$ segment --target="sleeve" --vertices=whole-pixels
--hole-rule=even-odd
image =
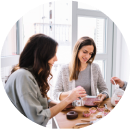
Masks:
[[[109,96],[108,91],[108,89],[104,80],[100,69],[98,65],[98,79],[97,86],[100,93],[105,94],[106,94],[106,98],[110,97]]]
[[[20,81],[18,85],[18,89],[17,91],[19,96],[19,100],[22,107],[26,116],[31,120],[34,122],[44,126],[46,126],[47,123],[51,116],[51,112],[49,108],[48,110],[48,105],[47,100],[46,98],[42,98],[42,100],[39,100],[38,94],[39,88],[37,84],[36,85],[33,79],[28,76],[21,76]]]
[[[118,87],[124,90],[126,89],[127,83],[128,82],[124,81],[124,86],[122,87]]]
[[[63,83],[62,72],[63,74],[62,70],[63,72],[63,68],[61,68],[59,72],[58,73],[58,74],[55,86],[53,93],[53,96],[54,100],[58,101],[59,102],[60,102],[59,98],[61,93],[64,92]]]
[[[47,96],[47,99],[48,105],[49,107],[49,103],[52,101],[50,97]]]
[[[53,100],[49,99],[47,100],[48,102],[48,106],[49,104],[49,103]]]

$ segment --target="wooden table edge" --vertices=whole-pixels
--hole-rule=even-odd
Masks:
[[[55,124],[58,130],[59,129],[60,129],[57,121],[55,117],[55,116],[51,119],[55,121],[51,123],[54,123],[55,123]],[[52,124],[52,125],[53,125],[54,124]],[[53,129],[53,128],[52,127],[52,129]]]

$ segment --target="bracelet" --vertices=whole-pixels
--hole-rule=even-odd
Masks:
[[[106,98],[103,99],[105,99],[109,97],[107,93],[105,92],[103,92],[101,93],[106,95]]]

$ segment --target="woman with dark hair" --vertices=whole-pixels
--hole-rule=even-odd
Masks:
[[[97,105],[101,103],[104,99],[109,97],[108,94],[108,88],[107,88],[103,78],[99,67],[97,64],[93,63],[96,53],[96,46],[94,41],[92,38],[85,36],[83,37],[81,37],[76,43],[73,50],[71,62],[68,64],[63,66],[60,71],[58,76],[55,88],[54,93],[53,95],[55,100],[62,100],[72,92],[75,87],[80,86],[85,89],[87,94],[89,95],[96,96],[97,94],[97,89],[98,89],[100,94],[97,96],[100,97],[100,101],[96,101],[95,104]]]
[[[7,94],[11,101],[20,112],[31,120],[41,125],[46,126],[48,120],[64,109],[65,107],[80,96],[82,97],[86,96],[85,91],[85,90],[81,88],[73,90],[64,100],[59,103],[59,104],[53,101],[47,96],[47,92],[49,91],[50,87],[49,81],[52,79],[51,69],[55,61],[57,61],[57,56],[56,56],[58,44],[56,41],[49,37],[43,34],[36,34],[29,38],[29,39],[22,52],[20,56],[19,63],[19,64],[14,67],[11,72],[11,74],[8,78],[5,85],[5,89]]]

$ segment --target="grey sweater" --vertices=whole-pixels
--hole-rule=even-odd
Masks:
[[[60,101],[59,99],[60,95],[62,92],[66,92],[75,88],[75,80],[69,81],[69,65],[67,64],[68,65],[63,65],[60,71],[59,71],[56,83],[55,88],[53,92],[54,99],[58,101]],[[108,89],[105,82],[104,81],[104,80],[101,73],[100,69],[98,65],[94,63],[92,63],[91,66],[91,94],[92,96],[96,96],[97,94],[97,88],[99,91],[99,93],[104,93],[107,95],[107,99],[109,97],[108,93]]]
[[[85,70],[79,72],[78,77],[77,81],[76,79],[75,82],[75,87],[80,86],[82,86],[85,90],[87,95],[91,95],[91,64],[88,64]]]
[[[18,69],[20,70],[15,71],[9,78],[6,84],[5,85],[5,90],[7,94],[11,101],[14,105],[23,115],[27,117],[34,122],[39,124],[43,126],[47,126],[46,125],[51,116],[50,108],[49,110],[48,107],[48,103],[47,98],[43,98],[41,94],[40,90],[36,81],[33,75],[27,70],[23,69]]]

